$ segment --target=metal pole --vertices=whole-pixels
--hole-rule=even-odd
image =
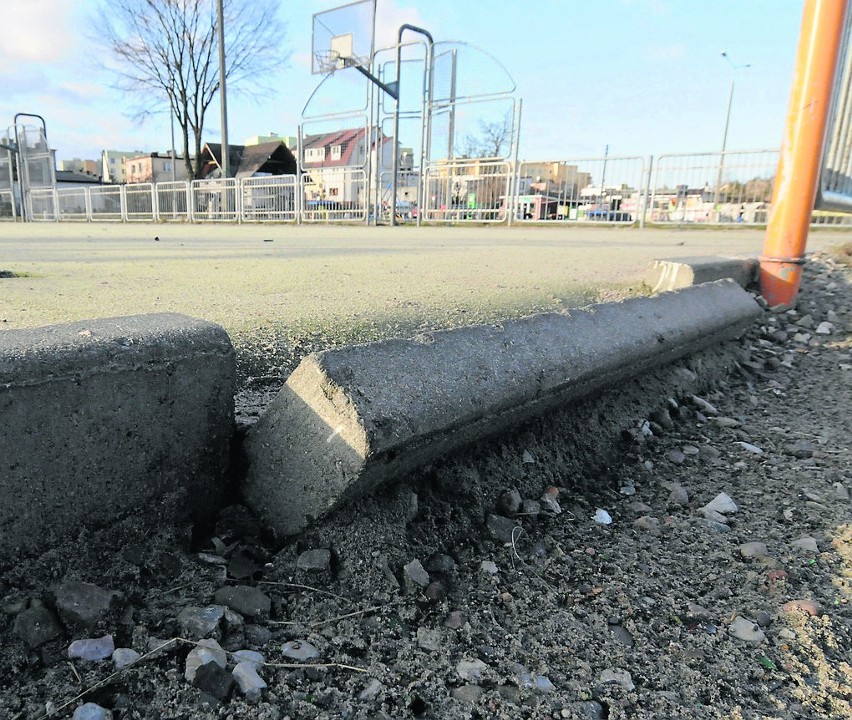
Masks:
[[[776,178],[771,211],[760,263],[760,290],[770,305],[792,305],[797,297],[803,269],[806,244],[820,174],[828,115],[845,22],[848,0],[805,0],[802,24],[793,77],[788,112]]]
[[[738,65],[733,63],[726,51],[722,51],[720,57],[724,57],[731,66],[732,70],[728,104],[719,162],[714,199],[714,209],[719,207],[721,196],[721,186],[723,177],[724,161],[726,149],[735,87],[736,71],[740,69],[750,67],[750,64],[744,64]],[[719,222],[721,219],[721,209],[716,209],[717,216],[715,221]]]
[[[648,158],[648,169],[647,174],[644,180],[644,192],[641,201],[641,207],[639,219],[639,228],[642,229],[646,226],[646,217],[649,205],[651,186],[651,179],[654,166],[653,164],[654,158],[652,154]]]
[[[224,178],[229,178],[229,153],[227,119],[226,81],[225,58],[225,48],[223,18],[223,0],[217,0],[218,38],[219,74],[219,84],[221,109],[222,141],[221,145],[222,161],[221,169]]]
[[[176,182],[176,155],[175,140],[174,117],[174,111],[171,104],[171,99],[169,99],[170,105],[171,140],[172,177],[172,181]]]
[[[394,124],[392,164],[391,217],[391,225],[396,226],[396,211],[398,188],[399,145],[400,103],[399,99],[401,72],[402,37],[405,30],[410,30],[424,35],[428,40],[431,56],[434,43],[431,33],[421,28],[406,23],[399,27],[396,51],[395,78],[394,88],[396,92],[394,115]]]

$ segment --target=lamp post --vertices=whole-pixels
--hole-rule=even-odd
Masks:
[[[714,207],[718,208],[720,201],[724,162],[724,155],[726,151],[728,134],[735,87],[736,71],[742,69],[749,68],[751,64],[735,64],[730,58],[726,51],[722,51],[721,55],[729,64],[732,70],[729,97],[719,163],[715,194]],[[717,208],[717,223],[721,218],[721,210]]]

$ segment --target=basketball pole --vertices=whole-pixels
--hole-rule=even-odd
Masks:
[[[803,16],[783,140],[775,180],[772,208],[760,263],[760,289],[770,306],[793,306],[798,294],[805,258],[805,249],[820,176],[827,122],[845,22],[848,0],[805,0]]]

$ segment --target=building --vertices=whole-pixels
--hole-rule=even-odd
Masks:
[[[57,171],[64,171],[81,173],[99,178],[102,176],[102,161],[90,160],[76,158],[68,160],[58,160]]]
[[[307,204],[329,203],[347,205],[360,205],[365,202],[366,180],[365,168],[369,153],[373,174],[383,188],[390,183],[393,164],[393,139],[378,134],[372,143],[366,127],[341,130],[329,133],[305,136],[302,141],[302,168]],[[411,170],[410,160],[408,166],[404,165],[401,156],[400,171]]]
[[[141,150],[133,151],[127,151],[105,150],[102,151],[100,175],[104,183],[123,183],[127,182],[125,173],[124,160],[130,157],[136,157],[143,154]]]
[[[155,183],[186,180],[187,176],[185,164],[182,157],[172,158],[170,154],[151,153],[123,158],[126,183]]]
[[[228,145],[229,177],[241,178],[268,175],[295,175],[297,171],[297,161],[290,149],[280,140],[276,139],[272,141],[254,145]],[[220,143],[205,143],[199,161],[200,171],[199,175],[203,178],[218,178],[222,176],[221,160],[222,154],[222,147]]]
[[[274,142],[280,142],[282,143],[292,150],[296,148],[298,143],[298,140],[296,136],[279,135],[271,131],[268,135],[258,135],[252,136],[246,139],[243,144],[245,146],[251,146],[264,144]]]

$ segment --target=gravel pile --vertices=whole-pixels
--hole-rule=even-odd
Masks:
[[[768,313],[737,347],[713,361],[702,357],[675,369],[681,380],[615,438],[606,438],[603,421],[595,442],[577,445],[571,429],[599,422],[587,407],[570,419],[546,420],[484,445],[331,517],[299,538],[277,543],[238,502],[223,509],[214,527],[173,529],[168,505],[154,509],[160,523],[137,517],[107,531],[89,533],[37,559],[6,558],[0,581],[0,717],[337,719],[442,718],[774,718],[847,718],[852,716],[852,609],[849,604],[852,579],[852,420],[852,295],[847,254],[813,257],[796,311]],[[711,362],[726,364],[729,375],[709,389],[699,381]]]

